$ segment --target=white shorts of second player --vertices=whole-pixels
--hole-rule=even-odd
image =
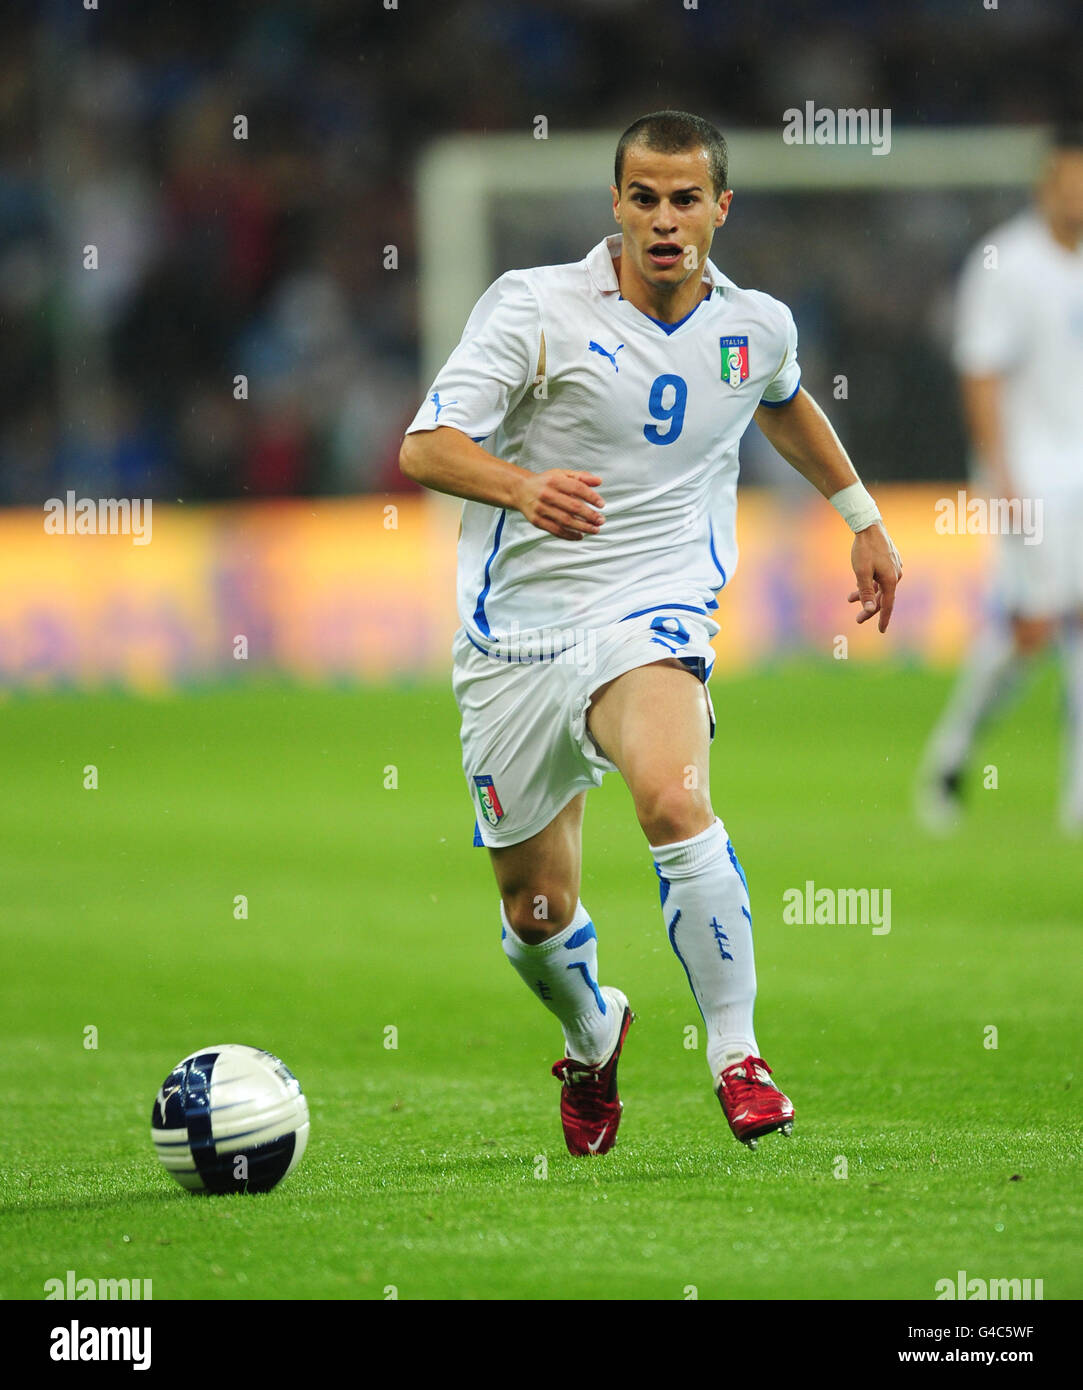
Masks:
[[[1041,531],[1034,528],[1032,538],[1017,533],[994,537],[993,598],[997,609],[1006,616],[1029,618],[1055,617],[1083,611],[1083,492],[1043,498]]]
[[[496,849],[519,843],[543,830],[578,792],[600,785],[605,773],[618,770],[596,747],[586,727],[591,696],[605,683],[634,668],[670,658],[681,660],[704,684],[712,740],[715,729],[714,711],[706,687],[715,657],[710,641],[720,627],[709,615],[661,607],[610,626],[588,631],[583,640],[551,661],[509,662],[485,654],[459,629],[453,643],[453,690],[462,718],[463,767],[476,816],[474,844]]]

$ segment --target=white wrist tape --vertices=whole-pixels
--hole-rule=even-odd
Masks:
[[[862,484],[857,482],[837,492],[828,499],[855,533],[865,529],[882,518],[875,502]]]

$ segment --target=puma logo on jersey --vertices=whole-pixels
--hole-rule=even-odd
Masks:
[[[434,404],[436,408],[435,417],[438,420],[441,409],[448,405],[453,405],[458,403],[457,401],[447,402],[441,402],[439,398],[439,393],[434,391],[430,399]]]
[[[615,372],[619,372],[619,368],[617,364],[615,354],[625,346],[623,343],[614,349],[613,353],[609,352],[596,342],[591,339],[588,344],[588,349],[596,352],[611,361],[614,367]]]

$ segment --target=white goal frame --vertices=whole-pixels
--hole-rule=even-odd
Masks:
[[[422,390],[432,381],[461,336],[468,315],[484,289],[508,267],[494,267],[490,202],[494,195],[598,192],[600,227],[607,231],[606,193],[612,177],[612,161],[620,132],[571,131],[536,140],[532,134],[456,135],[438,140],[426,148],[419,159],[415,179],[419,245],[419,300]],[[1048,135],[1046,127],[975,126],[893,130],[889,153],[875,155],[870,145],[800,145],[783,143],[782,133],[748,130],[725,132],[737,191],[954,189],[1025,187],[1034,182]]]

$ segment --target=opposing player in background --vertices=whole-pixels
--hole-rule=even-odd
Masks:
[[[1083,833],[1083,126],[1056,132],[1037,189],[1036,205],[990,232],[970,254],[960,283],[955,353],[977,484],[992,497],[1018,503],[1010,517],[1017,530],[997,535],[991,613],[981,630],[944,713],[930,739],[919,778],[917,813],[930,831],[950,830],[960,820],[962,784],[977,734],[1054,639],[1059,639],[1065,674],[1068,719],[1060,820],[1068,833]]]
[[[771,1080],[752,1027],[756,985],[748,887],[736,852],[710,801],[708,757],[716,722],[706,686],[713,663],[716,596],[734,572],[738,442],[753,416],[771,442],[851,522],[858,620],[888,625],[901,566],[874,506],[824,415],[800,385],[796,329],[788,308],[764,293],[739,289],[707,258],[714,232],[725,223],[731,203],[725,142],[712,125],[686,113],[663,111],[634,122],[618,143],[612,199],[620,234],[604,239],[579,263],[506,273],[484,293],[407,433],[400,459],[403,472],[425,485],[463,498],[453,685],[462,716],[463,765],[477,814],[474,842],[488,847],[499,887],[503,947],[516,972],[561,1023],[567,1054],[552,1069],[563,1082],[560,1114],[571,1153],[606,1153],[621,1120],[615,1070],[632,1016],[623,992],[600,984],[595,925],[579,897],[584,794],[617,770],[628,786],[657,871],[665,928],[706,1022],[711,1079],[734,1135],[744,1143],[793,1124],[793,1106]]]

